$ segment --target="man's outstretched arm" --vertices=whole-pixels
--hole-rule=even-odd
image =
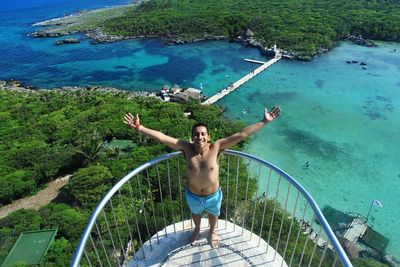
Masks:
[[[147,128],[140,124],[140,122],[139,115],[134,116],[130,113],[126,113],[124,117],[124,123],[128,125],[130,128],[134,129],[155,140],[176,150],[183,150],[186,142],[185,142],[164,134],[164,133],[148,128]]]
[[[228,137],[220,139],[215,142],[215,144],[219,146],[219,150],[222,150],[227,149],[238,143],[252,134],[256,132],[262,128],[263,126],[272,121],[279,116],[280,112],[280,108],[276,106],[275,106],[268,112],[266,108],[264,114],[264,119],[261,121],[252,125],[248,126],[244,128],[240,131]]]

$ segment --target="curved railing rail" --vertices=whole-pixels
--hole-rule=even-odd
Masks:
[[[224,195],[220,218],[247,229],[262,238],[283,257],[288,266],[334,266],[340,263],[344,266],[352,265],[318,206],[309,193],[294,179],[284,171],[266,161],[245,153],[226,149],[220,161],[220,182]],[[170,225],[190,218],[190,213],[183,199],[185,179],[185,163],[180,152],[174,152],[149,161],[134,170],[121,179],[103,198],[92,213],[72,260],[71,266],[126,266],[130,260],[137,260],[139,249],[147,239],[152,250],[151,236]],[[144,250],[141,250],[142,258],[146,257]]]

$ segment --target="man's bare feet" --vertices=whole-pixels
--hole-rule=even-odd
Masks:
[[[199,238],[199,234],[200,230],[199,228],[195,228],[193,231],[193,232],[189,238],[189,243],[193,243],[195,241]]]
[[[216,232],[210,232],[210,239],[209,241],[212,248],[218,248],[220,245],[220,238]]]

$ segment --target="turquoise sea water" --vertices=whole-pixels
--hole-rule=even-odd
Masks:
[[[400,136],[400,48],[398,44],[379,43],[378,48],[366,48],[342,42],[337,48],[309,62],[302,62],[282,60],[222,100],[218,104],[227,107],[225,116],[252,123],[262,119],[263,108],[279,104],[283,110],[281,118],[266,127],[253,137],[248,152],[265,159],[280,167],[298,180],[312,195],[321,207],[326,204],[343,211],[353,211],[366,215],[373,199],[379,199],[385,207],[372,209],[370,217],[375,229],[391,239],[388,251],[400,258],[400,228],[397,221],[400,217],[400,210],[396,207],[400,202],[400,162],[398,141]],[[257,50],[226,42],[205,42],[176,46],[164,46],[161,40],[131,40],[110,44],[92,45],[81,35],[75,35],[83,41],[76,45],[54,46],[55,39],[33,39],[25,35],[34,30],[32,23],[51,18],[82,9],[99,7],[128,2],[111,0],[93,1],[28,1],[0,4],[0,11],[6,11],[0,24],[0,79],[16,78],[26,83],[42,88],[51,88],[64,85],[107,85],[129,90],[157,90],[165,84],[199,88],[201,83],[205,94],[210,96],[238,79],[257,66],[251,63],[244,62],[243,58],[265,60]],[[366,61],[365,71],[359,64],[347,64],[346,60]],[[304,161],[309,161],[309,169],[303,169]],[[242,114],[242,108],[248,108],[248,113]]]
[[[254,137],[248,151],[277,165],[297,179],[312,195],[320,206],[330,205],[339,210],[357,212],[366,216],[373,199],[379,199],[384,208],[373,208],[369,218],[374,228],[390,239],[388,251],[399,256],[400,239],[398,222],[400,211],[397,206],[400,202],[400,162],[398,141],[400,136],[400,52],[394,53],[394,49],[400,50],[400,45],[381,43],[378,48],[368,48],[342,43],[338,48],[308,63],[282,61],[260,75],[220,103],[229,107],[227,113],[230,118],[238,117],[247,121],[254,121],[261,116],[263,106],[278,104],[282,107],[283,113],[280,119],[264,129]],[[358,64],[347,64],[345,60],[358,60],[367,62],[366,71]],[[247,106],[250,111],[244,116],[240,110]],[[309,161],[309,169],[303,169],[304,162]]]

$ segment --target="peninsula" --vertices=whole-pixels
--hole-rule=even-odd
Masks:
[[[150,37],[163,38],[167,44],[191,42],[214,39],[224,39],[243,42],[244,44],[264,50],[271,47],[275,44],[286,52],[300,59],[310,60],[313,56],[331,49],[340,41],[352,36],[361,36],[367,39],[391,41],[400,41],[400,3],[396,1],[374,1],[316,0],[308,1],[302,0],[295,2],[286,0],[256,1],[222,0],[217,2],[209,0],[201,1],[172,1],[150,0],[137,2],[129,5],[82,12],[68,16],[35,24],[37,26],[48,26],[30,34],[35,37],[54,37],[76,33],[85,33],[94,43],[116,41],[124,39]]]

